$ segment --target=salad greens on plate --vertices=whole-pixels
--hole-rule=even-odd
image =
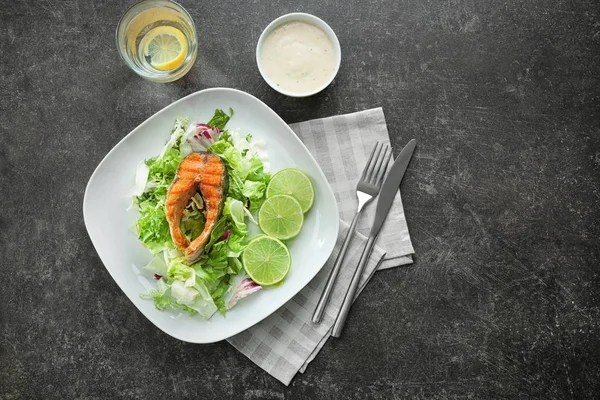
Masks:
[[[237,287],[234,279],[242,270],[241,255],[249,241],[249,222],[257,223],[253,216],[265,200],[265,192],[270,179],[270,168],[265,141],[253,140],[251,135],[227,130],[226,126],[233,113],[231,108],[228,113],[218,109],[207,123],[190,123],[188,118],[181,117],[176,120],[169,139],[158,156],[146,160],[137,167],[133,205],[140,215],[134,227],[139,239],[154,257],[144,268],[152,274],[157,281],[156,288],[141,296],[152,298],[156,307],[162,311],[171,306],[209,319],[217,310],[223,314],[240,299],[262,288],[247,277]],[[211,233],[209,240],[200,259],[191,265],[186,264],[182,254],[173,243],[168,222],[165,215],[165,203],[169,187],[175,177],[179,164],[190,153],[200,151],[216,153],[224,162],[229,176],[229,184],[222,214]],[[204,228],[205,220],[202,210],[202,198],[197,194],[184,211],[180,227],[188,238],[197,237]]]

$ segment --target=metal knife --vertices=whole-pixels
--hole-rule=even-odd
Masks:
[[[368,239],[353,277],[348,291],[345,296],[337,318],[332,331],[332,336],[336,338],[340,336],[356,293],[363,270],[368,260],[373,246],[388,214],[392,204],[416,146],[416,140],[412,138],[403,149],[389,171],[385,179],[379,194],[379,199],[377,203],[375,216]]]

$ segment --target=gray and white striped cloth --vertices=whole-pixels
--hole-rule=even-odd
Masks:
[[[389,143],[389,138],[382,108],[377,108],[360,112],[303,122],[290,125],[318,162],[333,189],[340,210],[340,236],[330,259],[312,281],[291,300],[270,316],[242,333],[228,339],[231,344],[263,369],[287,386],[298,371],[304,372],[308,364],[314,359],[329,337],[332,328],[368,235],[375,211],[374,203],[366,207],[357,225],[357,232],[349,249],[321,324],[315,324],[310,320],[349,225],[356,212],[356,184],[371,151],[377,141]],[[399,192],[377,241],[361,279],[358,296],[375,271],[412,263],[413,249]]]

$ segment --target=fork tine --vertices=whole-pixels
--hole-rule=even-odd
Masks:
[[[372,167],[371,164],[373,160],[374,156],[374,155],[380,144],[379,140],[373,148],[373,149],[363,169],[360,180],[365,180],[366,176]]]
[[[371,161],[368,165],[368,168],[365,168],[366,172],[364,180],[368,182],[372,181],[376,169],[379,162],[380,162],[381,154],[382,150],[386,151],[385,150],[383,143],[378,142],[378,145],[381,144],[381,146],[378,146],[376,152],[374,151],[373,157]]]
[[[378,157],[376,165],[370,179],[369,180],[370,183],[375,184],[379,180],[380,172],[382,169],[382,165],[384,165],[384,160],[386,160],[389,149],[389,146],[385,145],[385,147],[383,147],[383,153]],[[384,166],[383,172],[385,171],[385,167]]]
[[[390,150],[385,157],[385,160],[383,161],[381,170],[378,176],[375,184],[378,186],[381,186],[381,184],[387,172],[387,167],[391,158],[392,158],[392,153],[391,149],[387,148]]]

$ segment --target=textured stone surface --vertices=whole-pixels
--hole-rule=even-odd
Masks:
[[[600,9],[594,0],[552,1],[434,0],[330,1],[256,1],[182,2],[196,20],[201,39],[196,67],[182,81],[164,85],[144,81],[128,70],[118,57],[114,41],[114,28],[128,1],[0,1],[0,285],[0,398],[161,398],[174,397],[259,399],[306,398],[592,398],[600,389],[600,278],[598,273],[600,254]],[[409,138],[418,138],[419,146],[403,184],[404,205],[417,253],[414,266],[379,272],[356,303],[342,339],[330,341],[304,375],[300,375],[286,388],[224,342],[203,346],[181,343],[159,331],[137,311],[105,271],[85,231],[81,209],[86,183],[99,161],[123,136],[159,109],[196,90],[218,86],[240,88],[262,99],[289,122],[383,106],[396,153]],[[334,84],[320,95],[306,99],[285,98],[272,91],[261,79],[254,62],[254,46],[262,29],[275,17],[293,11],[311,12],[325,19],[339,35],[344,61]]]

